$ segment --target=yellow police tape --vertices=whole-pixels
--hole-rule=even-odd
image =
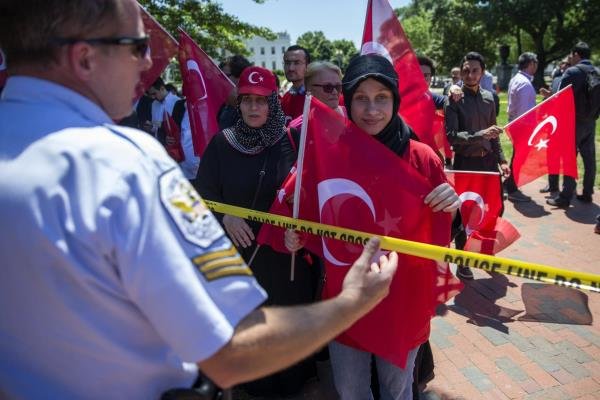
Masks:
[[[365,244],[370,237],[377,236],[381,241],[381,248],[437,261],[446,262],[519,277],[557,285],[596,292],[600,292],[600,275],[567,270],[544,265],[443,247],[384,236],[303,220],[283,216],[205,200],[205,203],[212,211],[227,214],[262,223],[266,223],[289,229],[358,244]]]

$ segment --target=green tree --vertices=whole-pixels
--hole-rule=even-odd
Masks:
[[[307,32],[298,37],[297,44],[307,49],[310,53],[313,60],[333,60],[333,51],[332,42],[327,39],[322,31],[315,31],[313,32]]]
[[[335,40],[331,42],[332,47],[333,51],[333,58],[331,61],[340,67],[344,72],[352,57],[358,54],[358,50],[354,44],[351,40],[342,39],[340,40]]]
[[[600,12],[600,2],[587,0],[549,0],[545,1],[529,0],[491,0],[486,3],[488,11],[488,26],[497,33],[510,32],[516,39],[517,47],[521,47],[517,52],[532,51],[537,54],[539,63],[534,83],[539,87],[543,84],[543,71],[548,63],[559,59],[566,55],[577,41],[582,40],[587,42],[593,47],[597,48],[600,43],[600,25],[598,16]],[[532,41],[532,48],[521,48],[522,39],[526,34]]]
[[[248,55],[249,51],[244,46],[242,39],[251,37],[255,35],[275,40],[275,35],[270,29],[255,26],[242,22],[235,16],[225,13],[221,5],[216,0],[138,0],[158,22],[176,37],[177,29],[180,25],[211,57],[220,57],[219,50],[226,50],[232,53]],[[259,4],[265,0],[253,0]]]
[[[498,57],[497,52],[497,46],[494,35],[490,30],[487,24],[486,9],[479,1],[471,0],[443,0],[435,3],[431,11],[432,25],[432,33],[431,56],[448,70],[457,65],[465,54],[471,51],[476,51],[482,54],[486,60],[486,64],[490,66],[494,65]]]

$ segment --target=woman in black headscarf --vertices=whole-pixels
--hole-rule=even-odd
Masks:
[[[452,187],[447,183],[441,160],[431,148],[417,141],[412,130],[397,113],[400,105],[400,98],[398,90],[398,77],[392,65],[386,58],[373,54],[356,57],[350,64],[342,81],[344,100],[348,116],[357,126],[383,144],[406,161],[430,181],[434,188],[425,198],[425,202],[435,211],[441,211],[454,214],[460,205],[458,196]],[[329,344],[329,350],[336,389],[342,400],[364,400],[373,398],[370,388],[371,354],[345,345],[335,340]],[[410,338],[415,347],[408,351],[406,367],[402,368],[388,362],[379,356],[375,356],[381,399],[408,400],[412,399],[413,371],[420,339]],[[289,230],[286,234],[286,245],[291,251],[301,248],[301,239],[293,232]],[[428,332],[428,323],[421,331]],[[377,326],[372,329],[385,329],[385,326]]]
[[[262,211],[268,211],[280,187],[297,157],[298,132],[291,130],[289,136],[285,126],[285,118],[279,102],[274,74],[269,70],[258,67],[249,67],[243,70],[238,83],[238,119],[234,125],[221,131],[211,140],[202,157],[197,177],[194,184],[202,198],[236,206]],[[255,239],[262,224],[229,215],[215,214],[260,284],[268,294],[267,305],[289,305],[313,302],[318,268],[309,264],[305,258],[296,256],[296,263],[294,281],[290,281],[290,255],[276,252],[266,245],[257,246]],[[255,395],[286,396],[300,391],[305,381],[315,375],[314,359],[310,358],[277,374],[244,385],[246,391]]]

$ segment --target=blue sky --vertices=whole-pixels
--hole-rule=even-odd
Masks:
[[[258,4],[251,0],[217,0],[222,4],[224,11],[237,17],[241,21],[269,28],[275,32],[286,31],[290,34],[292,43],[304,32],[321,30],[329,40],[344,39],[352,40],[358,48],[362,38],[362,33],[366,9],[367,0],[267,0],[262,4]],[[395,8],[409,4],[410,0],[390,0],[390,4]]]

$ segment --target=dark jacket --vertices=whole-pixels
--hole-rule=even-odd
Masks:
[[[486,90],[480,88],[476,93],[464,88],[464,96],[459,102],[454,102],[451,98],[447,99],[444,107],[446,128],[449,142],[452,146],[456,154],[465,157],[480,157],[485,154],[494,153],[498,163],[506,161],[498,139],[494,139],[488,140],[483,137],[483,131],[489,127],[496,124],[496,107],[492,93]]]
[[[585,92],[587,76],[587,72],[593,69],[594,67],[589,60],[582,60],[575,66],[573,66],[566,69],[562,76],[560,84],[560,90],[571,84],[573,88],[573,92],[575,104],[576,118],[578,120],[592,120],[581,115],[581,112],[584,110]],[[582,71],[579,67],[583,68],[586,72]]]

